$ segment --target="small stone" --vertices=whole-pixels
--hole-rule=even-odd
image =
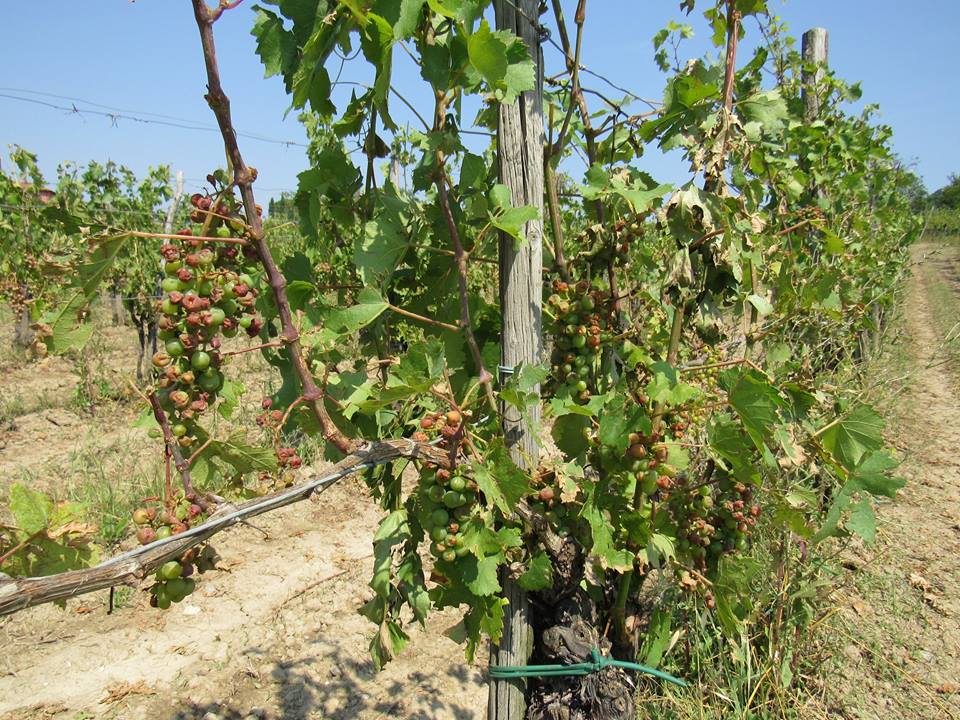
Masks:
[[[212,712],[208,712],[203,716],[202,720],[222,720],[221,716]]]

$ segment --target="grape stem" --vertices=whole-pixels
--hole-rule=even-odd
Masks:
[[[189,462],[184,458],[177,440],[173,434],[166,414],[160,404],[155,392],[151,391],[148,397],[155,418],[160,426],[165,441],[165,453],[168,460],[173,459],[175,468],[179,472],[184,490],[186,496],[196,496],[195,502],[206,510],[206,504],[196,493],[193,487],[189,469]]]
[[[196,22],[200,35],[207,77],[207,90],[206,99],[217,120],[228,159],[233,170],[234,182],[240,193],[250,237],[265,271],[276,304],[289,359],[303,390],[302,394],[313,410],[320,425],[323,438],[345,453],[350,453],[356,444],[344,435],[334,423],[325,405],[325,393],[316,383],[306,360],[285,290],[286,280],[276,264],[266,242],[252,187],[257,175],[256,169],[247,166],[240,151],[235,130],[232,123],[229,99],[222,88],[213,33],[213,24],[225,10],[234,7],[239,3],[221,0],[216,9],[211,10],[204,0],[192,0]]]

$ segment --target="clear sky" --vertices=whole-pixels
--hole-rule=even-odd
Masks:
[[[59,161],[115,160],[141,173],[147,166],[165,163],[184,172],[189,190],[197,188],[208,171],[223,163],[223,152],[204,98],[204,76],[198,37],[189,0],[45,0],[41,2],[4,2],[0,39],[0,148],[15,143],[39,154],[43,171],[52,177]],[[812,25],[829,28],[831,66],[845,79],[862,81],[864,101],[881,105],[881,120],[893,126],[895,150],[918,171],[930,191],[944,185],[949,173],[960,172],[960,144],[957,140],[960,94],[956,71],[960,64],[960,1],[950,0],[770,0],[770,4],[797,36]],[[583,63],[642,96],[659,98],[665,78],[654,65],[651,36],[670,19],[683,20],[676,0],[589,0]],[[293,113],[283,119],[288,103],[280,78],[265,79],[249,31],[253,23],[252,0],[247,0],[215,25],[224,86],[231,99],[238,130],[274,140],[303,143],[306,138]],[[296,187],[296,174],[307,167],[303,147],[242,138],[240,144],[249,163],[260,170],[260,198]],[[429,95],[404,54],[398,50],[395,84],[430,116]],[[149,117],[159,121],[209,129],[201,130],[79,114],[5,97],[10,95],[60,105]],[[682,182],[686,169],[674,158],[650,154],[643,165],[659,182]],[[698,12],[688,18],[698,35],[680,52],[695,57],[707,48],[709,34]],[[544,49],[549,70],[560,68],[560,54],[549,46]],[[348,65],[341,79],[363,81],[365,76]],[[602,81],[586,77],[585,83],[603,89]],[[413,117],[397,108],[396,118],[403,121]],[[572,18],[575,0],[563,0]],[[747,29],[756,38],[755,23]]]

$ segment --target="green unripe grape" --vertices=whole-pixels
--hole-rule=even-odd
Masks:
[[[157,574],[159,579],[166,580],[172,580],[180,577],[183,569],[182,565],[176,561],[168,561],[161,566]]]
[[[253,317],[249,315],[245,315],[239,319],[238,322],[239,327],[245,330],[252,326]]]
[[[173,357],[178,357],[183,355],[185,349],[182,343],[177,339],[168,341],[165,345],[165,349],[168,354]]]
[[[208,368],[199,378],[198,383],[201,389],[206,392],[211,393],[217,392],[222,387],[223,377],[219,372],[212,368]],[[211,374],[210,370],[214,370]]]
[[[449,522],[449,513],[444,508],[437,508],[430,514],[430,519],[434,526],[445,527]]]
[[[192,590],[191,583],[188,583],[187,579],[178,578],[173,579],[166,583],[166,593],[172,602],[178,603],[184,599]]]
[[[176,437],[184,437],[187,433],[187,427],[183,424],[179,423],[175,424],[171,427],[171,433]]]
[[[446,547],[437,543],[432,543],[430,549],[432,554],[436,557],[442,557],[443,553],[446,552]]]
[[[572,338],[571,342],[574,348],[581,349],[586,345],[586,336],[582,335],[576,335]]]
[[[239,308],[239,307],[236,301],[232,299],[226,297],[219,303],[220,307],[225,314],[232,316],[236,314]]]
[[[455,476],[450,479],[449,484],[450,490],[460,493],[466,488],[466,481],[463,477],[459,476]]]
[[[466,502],[466,498],[463,493],[454,490],[450,490],[443,493],[442,500],[445,506],[452,509],[463,506]]]
[[[156,530],[156,536],[158,540],[169,538],[172,534],[172,533],[169,527],[164,525]]]
[[[157,598],[157,607],[160,609],[168,609],[171,605],[172,602],[166,592],[158,591],[156,596]]]
[[[577,391],[582,392],[587,390],[587,384],[584,380],[580,380],[576,383],[575,387]]]
[[[247,285],[248,288],[252,288],[256,284],[252,277],[248,274],[244,273],[239,276],[238,281],[240,283]]]
[[[641,485],[641,491],[647,495],[652,495],[658,489],[656,473],[644,475]]]
[[[226,315],[224,310],[218,307],[213,307],[210,309],[211,323],[212,326],[218,326],[224,322]]]
[[[210,366],[211,358],[207,352],[203,351],[196,351],[191,358],[191,366],[196,370],[201,371],[205,370]]]
[[[588,296],[584,296],[579,303],[581,310],[588,312],[592,311],[595,306],[594,302],[592,298]]]
[[[449,549],[442,554],[442,559],[446,562],[453,562],[457,559],[457,555],[455,550]]]
[[[239,327],[234,326],[228,329],[224,329],[223,332],[224,337],[228,338],[232,338],[236,337],[239,331]]]
[[[438,543],[443,541],[447,539],[448,531],[443,527],[434,527],[430,534],[431,539]]]
[[[168,298],[164,298],[161,304],[161,311],[166,315],[175,315],[179,313],[179,306],[175,304]]]
[[[202,296],[209,296],[213,289],[213,283],[209,280],[204,279],[199,281],[196,286],[198,294]]]
[[[455,551],[456,557],[460,558],[464,557],[470,553],[470,551],[467,547],[460,545],[462,546],[457,547]]]
[[[174,339],[178,336],[175,330],[162,330],[157,333],[157,338],[165,343],[166,341]]]
[[[228,238],[232,236],[230,228],[227,226],[222,226],[217,229],[216,233],[217,237],[224,238]]]
[[[234,291],[235,282],[227,282],[222,286],[223,293],[223,297],[224,301],[231,301],[236,297]]]
[[[169,276],[176,276],[177,273],[182,266],[182,261],[169,261],[165,263],[164,268],[165,274]]]
[[[180,291],[182,286],[178,278],[174,277],[165,277],[161,282],[161,289],[165,292],[170,293],[168,292]]]
[[[428,489],[427,494],[428,498],[433,502],[438,503],[442,501],[444,496],[444,489],[439,485],[433,485]]]

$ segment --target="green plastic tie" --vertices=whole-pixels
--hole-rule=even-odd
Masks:
[[[591,661],[564,665],[534,665],[512,666],[496,666],[489,669],[490,675],[495,678],[506,679],[529,677],[582,676],[598,672],[607,667],[614,667],[641,672],[685,688],[688,684],[683,680],[661,671],[636,663],[618,660],[601,655],[598,649],[594,647],[591,651]]]

